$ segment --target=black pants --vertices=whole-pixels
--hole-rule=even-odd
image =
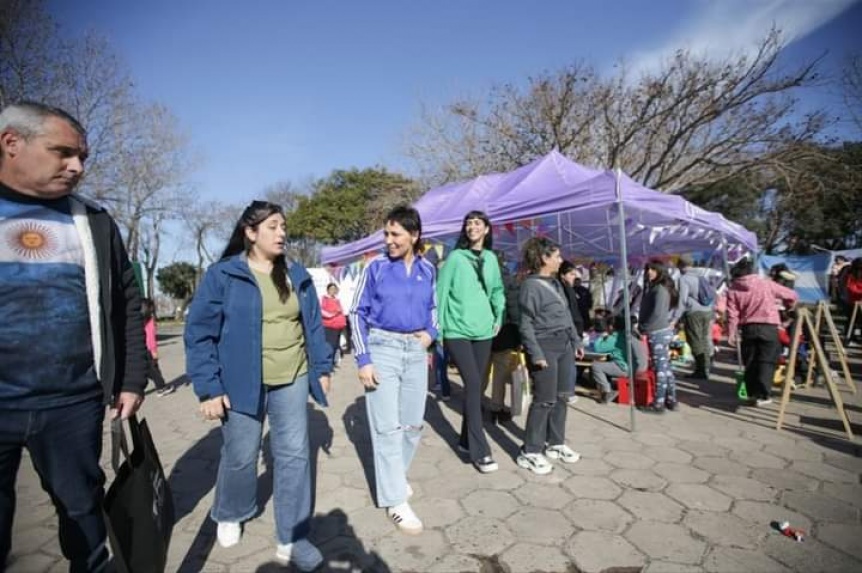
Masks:
[[[42,487],[51,497],[59,518],[59,540],[63,556],[69,560],[71,573],[105,571],[109,555],[105,544],[106,532],[102,508],[105,476],[99,463],[102,447],[102,429],[105,407],[100,397],[66,406],[36,410],[0,410],[0,571],[4,571],[7,557],[10,551],[13,519],[16,503],[15,483],[24,448],[28,450],[31,463],[39,476]]]
[[[524,451],[528,453],[541,453],[546,445],[561,445],[565,443],[565,429],[567,413],[567,399],[571,392],[571,380],[574,363],[574,350],[567,337],[538,340],[548,366],[543,369],[536,368],[532,358],[528,354],[528,368],[532,378],[533,396],[529,409],[525,426],[525,438]]]
[[[340,340],[342,329],[334,329],[325,327],[324,330],[326,342],[332,349],[332,365],[335,365],[340,352]]]
[[[487,374],[492,340],[445,339],[445,345],[446,350],[458,369],[464,386],[465,398],[462,413],[462,424],[459,442],[461,446],[469,449],[471,461],[478,461],[491,454],[490,449],[484,432],[481,408],[483,381]]]
[[[746,388],[749,398],[758,399],[765,399],[769,397],[778,359],[781,352],[781,347],[778,337],[778,329],[776,325],[768,324],[746,324],[742,326],[741,350],[745,373]]]
[[[153,382],[157,390],[162,390],[166,385],[165,380],[160,370],[157,360],[156,361],[148,351],[147,354],[147,378]]]

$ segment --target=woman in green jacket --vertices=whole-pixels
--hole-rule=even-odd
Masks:
[[[497,471],[498,465],[494,461],[483,429],[481,407],[483,380],[487,373],[492,341],[502,324],[505,308],[505,294],[497,258],[492,251],[492,226],[486,214],[480,211],[471,211],[465,216],[460,236],[455,249],[449,254],[440,270],[437,281],[438,317],[440,332],[439,336],[460,373],[465,392],[459,450],[468,454],[477,470],[483,473]]]

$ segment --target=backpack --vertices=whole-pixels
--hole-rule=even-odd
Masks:
[[[698,303],[702,306],[712,306],[716,299],[716,289],[706,276],[698,276],[698,289],[695,297]]]

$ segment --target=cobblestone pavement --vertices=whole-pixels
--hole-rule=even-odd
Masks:
[[[398,533],[370,496],[371,457],[363,399],[351,359],[337,371],[330,409],[309,406],[316,485],[312,538],[324,552],[327,571],[483,571],[651,572],[862,571],[862,459],[858,442],[847,441],[823,388],[795,392],[784,432],[773,429],[779,404],[760,409],[740,405],[734,395],[730,367],[719,365],[713,380],[706,383],[679,382],[681,410],[661,417],[636,416],[637,431],[630,432],[628,407],[599,405],[585,395],[570,411],[567,436],[584,459],[573,465],[557,464],[551,475],[539,477],[517,467],[514,459],[523,434],[523,419],[487,429],[500,471],[481,476],[456,453],[460,392],[448,403],[428,397],[426,429],[410,474],[414,509],[427,525],[424,534],[412,538]],[[178,519],[171,544],[168,572],[263,572],[284,570],[274,559],[274,527],[271,506],[271,473],[263,455],[259,493],[263,511],[246,525],[241,544],[226,550],[214,543],[214,525],[208,518],[221,439],[217,424],[201,421],[192,389],[184,384],[182,346],[178,329],[163,328],[161,356],[165,377],[181,385],[176,393],[160,398],[150,393],[141,412],[151,426],[176,502]],[[18,477],[18,501],[9,573],[67,570],[58,547],[56,515],[27,459]],[[862,385],[855,397],[841,384],[855,433],[862,433]],[[772,524],[786,520],[808,532],[803,544],[782,536]],[[105,458],[108,480],[114,477]]]

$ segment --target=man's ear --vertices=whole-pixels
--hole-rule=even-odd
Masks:
[[[11,157],[17,155],[20,146],[23,139],[17,131],[9,129],[0,132],[0,157],[10,156]]]

